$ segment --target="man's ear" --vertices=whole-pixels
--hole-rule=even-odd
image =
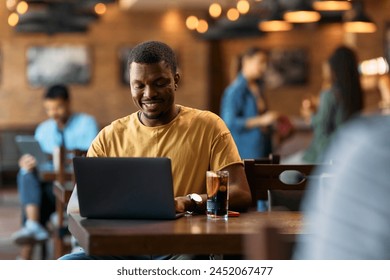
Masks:
[[[178,85],[181,78],[179,73],[177,72],[174,77],[175,86],[177,89],[177,85]]]

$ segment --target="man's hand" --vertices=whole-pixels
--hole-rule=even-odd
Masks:
[[[265,113],[249,119],[247,120],[246,125],[247,128],[250,129],[258,127],[265,127],[274,124],[279,116],[279,113],[278,113],[274,111],[269,111]]]
[[[30,172],[36,167],[37,163],[35,157],[29,154],[24,154],[19,160],[19,167],[24,169],[25,170]]]
[[[187,196],[181,196],[179,197],[175,197],[175,204],[176,212],[178,213],[182,213],[186,211],[186,209],[189,209],[191,205],[192,202],[191,201]]]
[[[380,103],[382,108],[389,108],[390,106],[390,79],[388,75],[384,75],[380,77],[378,81],[378,87],[381,94],[381,99]]]

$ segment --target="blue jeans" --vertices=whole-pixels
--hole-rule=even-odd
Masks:
[[[53,184],[50,182],[42,182],[39,180],[37,172],[25,172],[19,171],[17,178],[17,185],[18,189],[19,197],[22,207],[22,222],[23,225],[26,219],[25,206],[31,204],[38,206],[40,210],[40,224],[45,225],[48,220],[50,216],[55,210],[55,200],[53,192]]]

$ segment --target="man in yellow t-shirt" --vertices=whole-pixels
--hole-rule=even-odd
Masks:
[[[202,201],[197,203],[196,208],[200,211],[204,211],[207,198],[205,176],[207,170],[224,170],[229,171],[229,208],[235,210],[244,210],[250,205],[251,197],[242,162],[230,132],[220,117],[210,112],[194,109],[175,104],[175,94],[181,77],[177,71],[175,54],[170,47],[163,43],[155,41],[149,41],[140,44],[133,48],[129,56],[130,74],[130,86],[133,102],[139,110],[137,112],[113,122],[102,130],[92,144],[88,152],[88,156],[93,157],[167,157],[171,159],[174,184],[176,212],[194,211],[194,203],[191,199],[191,195],[196,194]],[[68,213],[79,213],[76,187],[68,205]],[[78,254],[78,256],[67,255],[61,259],[83,259],[92,257]]]

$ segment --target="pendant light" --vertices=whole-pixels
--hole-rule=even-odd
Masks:
[[[258,25],[258,27],[261,31],[266,32],[270,32],[287,31],[291,30],[293,28],[293,24],[284,20],[282,15],[282,11],[279,6],[275,9],[275,10],[271,15],[270,17],[260,21]]]
[[[313,8],[318,11],[346,11],[351,9],[352,8],[352,4],[351,1],[337,0],[330,1],[326,0],[318,0],[313,2]]]
[[[356,1],[354,2],[353,3],[353,9],[347,13],[345,14],[345,18],[343,26],[345,31],[351,33],[373,33],[377,30],[377,26],[376,25],[366,13],[365,14],[363,3],[362,1]]]
[[[305,0],[301,0],[297,6],[294,10],[288,10],[284,13],[283,18],[287,21],[291,23],[305,23],[318,22],[321,18],[321,17],[320,13],[314,10],[311,4],[310,4]]]

